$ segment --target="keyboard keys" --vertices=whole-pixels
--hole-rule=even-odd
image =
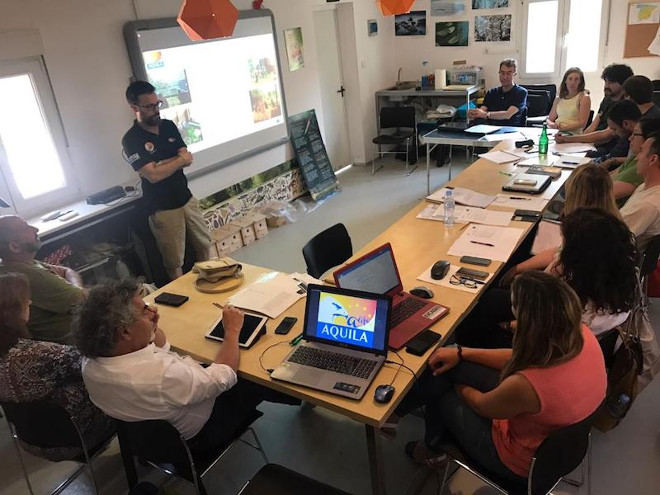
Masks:
[[[297,349],[288,359],[289,362],[313,367],[325,370],[365,379],[369,377],[371,373],[377,364],[377,361],[349,356],[340,353],[303,346]]]
[[[390,328],[393,328],[425,306],[426,306],[426,302],[415,298],[410,297],[405,299],[400,303],[393,307],[390,320]]]

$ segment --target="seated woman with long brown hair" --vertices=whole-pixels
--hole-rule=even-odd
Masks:
[[[581,323],[582,303],[566,281],[544,272],[530,272],[518,276],[512,284],[511,306],[518,322],[513,338],[513,349],[476,349],[458,346],[440,348],[429,358],[429,367],[419,381],[419,387],[413,387],[395,413],[399,416],[425,404],[425,441],[411,442],[406,446],[406,453],[415,461],[431,463],[439,468],[447,459],[442,446],[451,438],[465,454],[496,475],[515,481],[521,481],[528,476],[532,458],[538,446],[553,431],[582,421],[596,410],[604,398],[607,384],[603,356],[597,340],[586,326]]]
[[[82,380],[81,369],[82,356],[74,347],[50,342],[31,340],[27,328],[27,322],[29,318],[30,292],[27,278],[22,274],[11,273],[0,275],[0,402],[25,403],[45,400],[58,404],[67,410],[80,430],[87,444],[94,445],[112,433],[114,429],[113,422],[91,403]],[[37,456],[54,461],[73,459],[82,454],[82,450],[74,447],[58,448],[38,448],[22,442],[24,449]]]

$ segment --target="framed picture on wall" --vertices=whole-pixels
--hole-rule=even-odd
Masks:
[[[367,21],[368,29],[368,35],[371,36],[376,36],[378,33],[378,27],[377,20],[373,19],[371,19]]]
[[[400,14],[395,16],[395,36],[421,36],[426,35],[426,11],[412,11],[406,14]]]

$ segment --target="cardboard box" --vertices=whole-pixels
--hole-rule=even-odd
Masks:
[[[256,239],[260,239],[268,234],[268,228],[265,216],[261,214],[257,213],[251,213],[245,218],[253,223],[254,230]]]
[[[211,254],[214,254],[218,257],[227,256],[241,248],[243,244],[239,227],[232,224],[228,224],[217,229],[211,232],[212,240],[212,245]],[[212,252],[215,248],[215,253]]]
[[[253,223],[249,217],[243,217],[231,223],[239,227],[242,240],[242,244],[246,246],[250,244],[256,240],[256,236],[254,227]]]

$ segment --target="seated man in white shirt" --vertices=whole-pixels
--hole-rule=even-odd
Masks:
[[[203,367],[189,357],[182,357],[171,351],[163,331],[158,327],[159,316],[155,308],[147,305],[140,296],[138,284],[129,280],[110,285],[94,287],[80,310],[74,327],[79,350],[85,356],[82,367],[83,378],[92,402],[109,416],[125,421],[163,419],[169,421],[188,441],[192,449],[200,452],[212,449],[229,441],[249,413],[268,395],[267,389],[246,381],[238,381],[236,373],[239,363],[239,349],[238,340],[244,317],[242,311],[228,306],[223,311],[225,339],[213,363],[207,367]]]
[[[636,237],[639,252],[643,253],[651,239],[660,234],[660,131],[649,134],[637,156],[636,168],[640,176],[644,177],[644,183],[639,186],[620,211],[622,218]]]

